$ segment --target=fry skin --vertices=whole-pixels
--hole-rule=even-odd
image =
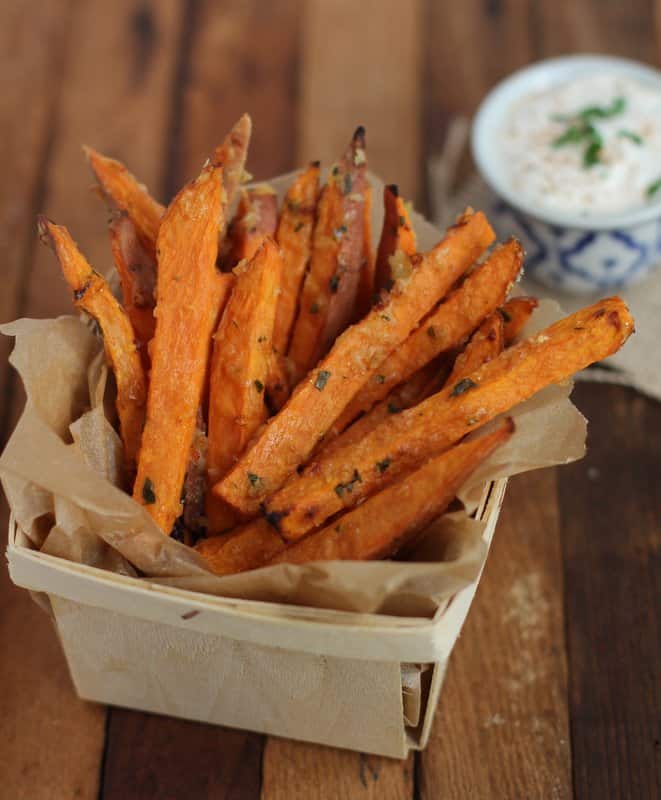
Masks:
[[[132,221],[127,214],[123,213],[109,223],[109,232],[114,263],[120,278],[124,307],[132,325],[137,346],[146,370],[149,366],[147,347],[155,332],[156,321],[154,316],[156,279],[156,265],[155,254],[143,246]]]
[[[319,450],[319,457],[326,457],[331,453],[351,443],[358,441],[376,427],[393,413],[397,413],[418,403],[435,392],[440,390],[448,373],[445,363],[441,363],[437,360],[428,364],[413,375],[404,383],[394,389],[386,398],[371,409],[368,413],[361,417],[334,439],[327,436]]]
[[[263,566],[274,556],[285,548],[286,544],[273,528],[263,519],[257,519],[228,533],[201,540],[196,544],[195,549],[207,562],[208,567],[218,575],[234,574]]]
[[[242,190],[237,211],[229,227],[228,235],[229,251],[223,258],[223,267],[227,270],[233,269],[240,261],[251,258],[262,244],[266,236],[273,236],[276,230],[277,222],[277,198],[273,189],[265,184]]]
[[[319,198],[309,267],[301,290],[298,314],[295,321],[288,354],[295,384],[299,381],[327,350],[338,334],[350,321],[354,310],[364,246],[364,216],[363,205],[367,186],[364,129],[358,127],[342,159],[332,168],[328,181]]]
[[[483,214],[466,212],[430,252],[417,258],[416,266],[398,280],[390,293],[361,321],[342,334],[326,357],[298,386],[281,412],[270,421],[250,449],[230,472],[213,490],[244,514],[255,513],[264,499],[277,490],[309,456],[319,440],[326,433],[348,402],[361,388],[385,357],[401,344],[418,322],[493,240],[494,234]]]
[[[156,330],[151,349],[152,366],[147,406],[147,419],[143,435],[133,496],[136,501],[144,505],[164,533],[169,534],[181,510],[181,494],[205,379],[213,329],[217,319],[220,287],[215,265],[218,247],[218,233],[222,199],[222,170],[207,165],[197,179],[185,186],[172,201],[162,221],[157,240],[158,260]]]
[[[539,305],[537,298],[524,296],[519,296],[510,299],[498,310],[502,317],[504,322],[504,335],[506,347],[510,345],[517,339],[533,312]]]
[[[278,247],[271,238],[267,237],[251,259],[243,262],[235,269],[236,283],[214,338],[210,378],[209,429],[209,442],[207,464],[208,484],[212,485],[225,475],[243,452],[247,444],[266,417],[264,397],[265,385],[271,361],[273,329],[277,296],[282,268],[282,261]],[[209,493],[206,504],[209,532],[217,533],[229,527],[233,520],[222,500]]]
[[[362,389],[345,408],[333,427],[333,433],[340,433],[362,412],[367,412],[378,402],[387,396],[391,390],[435,357],[460,345],[482,321],[503,302],[522,265],[524,254],[521,245],[514,239],[495,249],[486,262],[475,269],[464,281],[439,307],[431,312],[401,346],[394,350],[375,371]]]
[[[446,382],[445,386],[453,386],[465,377],[469,376],[483,365],[497,356],[504,349],[504,325],[502,316],[497,312],[488,317],[473,335],[463,351],[457,356],[451,373]]]
[[[312,234],[319,191],[319,162],[312,162],[306,170],[301,172],[289,189],[284,199],[277,230],[276,239],[282,253],[283,267],[280,294],[277,301],[273,340],[275,355],[267,384],[267,391],[271,404],[279,410],[289,397],[289,384],[285,359],[296,315],[299,298],[311,252]]]
[[[94,318],[101,328],[106,356],[114,373],[117,386],[116,403],[127,469],[133,472],[140,445],[145,416],[145,405],[147,392],[145,375],[135,342],[132,326],[124,310],[114,297],[105,279],[95,272],[78,249],[66,228],[55,224],[43,216],[38,216],[38,228],[41,239],[54,251],[66,280],[73,292],[74,305]]]
[[[271,565],[281,563],[301,564],[314,561],[382,559],[392,555],[404,544],[408,543],[435,519],[443,513],[469,475],[495,450],[510,438],[514,429],[514,422],[509,417],[495,431],[460,444],[449,450],[344,514],[324,528],[276,554],[267,564]]]
[[[376,268],[375,287],[376,291],[389,288],[393,280],[392,270],[390,261],[397,251],[402,251],[405,255],[412,256],[417,250],[416,236],[410,222],[408,211],[396,185],[392,184],[385,187],[384,192],[384,220],[376,258]]]
[[[469,432],[480,427],[499,414],[507,411],[549,384],[560,382],[592,363],[610,355],[619,349],[633,331],[633,321],[624,302],[616,297],[603,300],[561,320],[530,339],[508,348],[468,377],[432,396],[413,408],[392,415],[362,439],[312,463],[300,477],[291,481],[265,503],[264,508],[267,518],[285,539],[294,540],[323,523],[328,517],[376,492],[402,474],[417,467],[427,459],[443,452]],[[386,461],[388,469],[379,468]]]
[[[356,322],[367,314],[376,298],[375,285],[375,258],[372,246],[372,230],[371,219],[372,191],[369,185],[365,188],[364,199],[364,224],[363,247],[363,260],[361,268],[355,314],[352,321]]]
[[[89,147],[84,147],[84,152],[105,197],[116,208],[126,213],[134,225],[141,242],[146,249],[153,254],[155,251],[158,232],[165,207],[152,198],[145,186],[139,182],[120,161],[106,157]]]

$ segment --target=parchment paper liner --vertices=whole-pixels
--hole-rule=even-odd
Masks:
[[[70,560],[138,577],[137,569],[154,582],[217,595],[289,603],[313,607],[404,616],[430,617],[457,591],[477,578],[487,551],[482,540],[483,524],[470,518],[487,481],[540,467],[569,462],[583,456],[587,422],[568,399],[571,384],[550,387],[512,411],[517,427],[514,437],[477,471],[459,493],[466,509],[437,519],[406,561],[352,562],[324,562],[299,566],[281,565],[223,578],[210,574],[201,558],[191,549],[162,534],[145,510],[116,486],[122,446],[108,417],[112,415],[112,381],[108,381],[101,341],[81,319],[67,316],[52,320],[20,320],[1,326],[0,331],[17,339],[10,361],[22,377],[27,396],[26,408],[0,460],[0,478],[18,524],[36,549]],[[443,235],[416,212],[412,217],[421,250],[431,247]],[[531,321],[529,334],[561,316],[553,302],[544,302]],[[371,176],[374,194],[373,231],[376,237],[381,227],[381,181]],[[287,174],[271,182],[281,196],[292,177]]]

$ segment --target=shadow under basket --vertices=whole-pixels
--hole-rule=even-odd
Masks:
[[[7,554],[11,579],[17,585],[38,593],[50,608],[76,690],[81,699],[398,758],[426,746],[448,660],[475,594],[479,578],[459,592],[430,619],[351,613],[212,596],[156,585],[33,551],[11,518]],[[508,482],[504,478],[486,485],[476,516],[485,522],[484,540],[490,545]]]

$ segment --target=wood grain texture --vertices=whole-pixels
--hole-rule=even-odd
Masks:
[[[419,755],[420,800],[432,800],[437,797],[504,798],[572,798],[568,717],[561,560],[554,470],[514,477],[510,484],[487,565],[463,632],[451,659],[428,749]]]
[[[41,211],[69,229],[93,267],[105,273],[112,263],[106,226],[107,216],[101,201],[89,191],[93,181],[80,147],[86,143],[103,153],[123,160],[159,199],[170,107],[171,90],[180,23],[179,14],[180,4],[172,0],[152,4],[141,0],[119,0],[110,6],[102,0],[77,4],[71,20],[70,39],[57,113],[55,137],[45,179],[45,188]],[[72,311],[64,280],[52,278],[57,269],[51,253],[39,246],[35,250],[23,312],[38,317],[50,317]]]
[[[43,189],[42,174],[49,155],[52,138],[52,119],[56,109],[63,60],[68,42],[67,25],[70,10],[68,3],[44,5],[38,0],[22,3],[6,3],[0,6],[0,51],[4,56],[0,79],[0,162],[4,179],[0,184],[0,239],[3,257],[2,270],[3,282],[0,297],[0,322],[7,322],[16,317],[21,303],[25,271],[31,259],[36,240],[34,214]],[[3,410],[9,404],[4,404],[4,396],[8,388],[9,369],[7,360],[12,344],[10,339],[0,336],[0,384],[3,390]],[[1,424],[0,439],[6,434],[4,417]]]
[[[261,745],[257,738],[250,733],[121,709],[112,709],[108,733],[108,744],[104,765],[103,800],[182,800],[190,798],[196,800],[253,800],[259,797]]]
[[[425,157],[440,150],[444,142],[448,122],[451,116],[472,114],[488,89],[512,71],[523,66],[533,58],[533,45],[530,38],[530,13],[535,4],[518,0],[466,0],[460,3],[428,1],[424,30],[425,51],[423,111],[424,115]]]
[[[303,19],[303,59],[301,71],[300,134],[299,153],[301,162],[320,158],[326,167],[340,156],[356,125],[366,126],[368,166],[388,183],[397,182],[406,199],[415,199],[420,171],[420,117],[423,8],[421,0],[412,0],[404,5],[398,0],[369,0],[359,3],[348,0],[308,0]]]
[[[409,800],[413,798],[413,755],[403,762],[385,758],[281,739],[269,738],[264,753],[263,777],[261,800],[327,800],[331,798],[349,798],[357,800]]]
[[[659,404],[629,390],[612,386],[579,385],[575,392],[577,404],[590,421],[588,454],[586,460],[559,470],[559,491],[566,602],[574,783],[577,800],[600,797],[650,800],[661,796],[661,628],[658,623],[659,595],[661,584],[661,493],[659,489],[659,464],[661,460],[661,411]]]
[[[294,168],[296,132],[294,109],[302,0],[283,0],[277,3],[266,3],[254,0],[239,3],[226,0],[199,0],[189,21],[190,33],[187,44],[187,61],[181,71],[182,93],[173,129],[178,134],[172,144],[171,191],[198,172],[201,165],[243,112],[248,112],[253,118],[253,134],[246,167],[258,179],[266,179]]]
[[[48,617],[34,603],[27,592],[12,586],[5,566],[0,571],[0,688],[0,756],[1,796],[18,800],[56,800],[65,796],[89,800],[97,797],[99,765],[103,748],[105,709],[77,701],[54,629]],[[52,127],[70,11],[68,2],[44,6],[40,1],[0,5],[0,51],[5,57],[1,74],[0,109],[0,162],[4,179],[0,187],[0,238],[3,255],[3,290],[0,297],[0,318],[4,323],[18,315],[25,267],[32,254],[34,209],[42,190],[41,173],[49,153]],[[4,414],[10,402],[7,393],[9,368],[6,359],[12,343],[3,337],[0,343],[0,414]],[[3,541],[9,520],[4,497],[0,514],[0,535]],[[77,759],[67,762],[70,752],[77,752]]]
[[[657,0],[634,0],[624,3],[619,0],[583,0],[579,3],[568,0],[544,0],[531,6],[531,27],[537,58],[566,54],[572,52],[607,53],[649,62],[659,62],[659,38],[654,38],[654,7],[659,20],[659,6]]]

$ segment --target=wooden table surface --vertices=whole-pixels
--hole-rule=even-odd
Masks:
[[[483,580],[451,664],[428,750],[401,762],[83,703],[75,697],[51,623],[30,599],[0,574],[0,797],[10,800],[172,798],[421,798],[650,798],[661,798],[661,648],[659,623],[661,530],[661,405],[625,388],[581,384],[574,399],[590,420],[589,455],[580,463],[513,479]],[[82,142],[125,160],[164,202],[191,175],[241,112],[250,111],[256,128],[248,167],[259,178],[281,173],[313,157],[332,160],[359,121],[367,126],[371,167],[426,208],[424,161],[441,147],[450,115],[472,112],[487,89],[508,72],[532,60],[575,50],[609,52],[661,63],[661,2],[653,0],[536,0],[380,0],[152,0],[5,0],[0,5],[0,169],[0,236],[4,281],[0,299],[0,318],[49,317],[70,311],[69,298],[51,255],[38,246],[33,217],[38,210],[69,226],[93,264],[104,270],[109,265],[104,213],[88,191],[91,180],[79,150]],[[6,365],[9,342],[0,341],[1,435],[5,437],[21,411],[21,389]]]

